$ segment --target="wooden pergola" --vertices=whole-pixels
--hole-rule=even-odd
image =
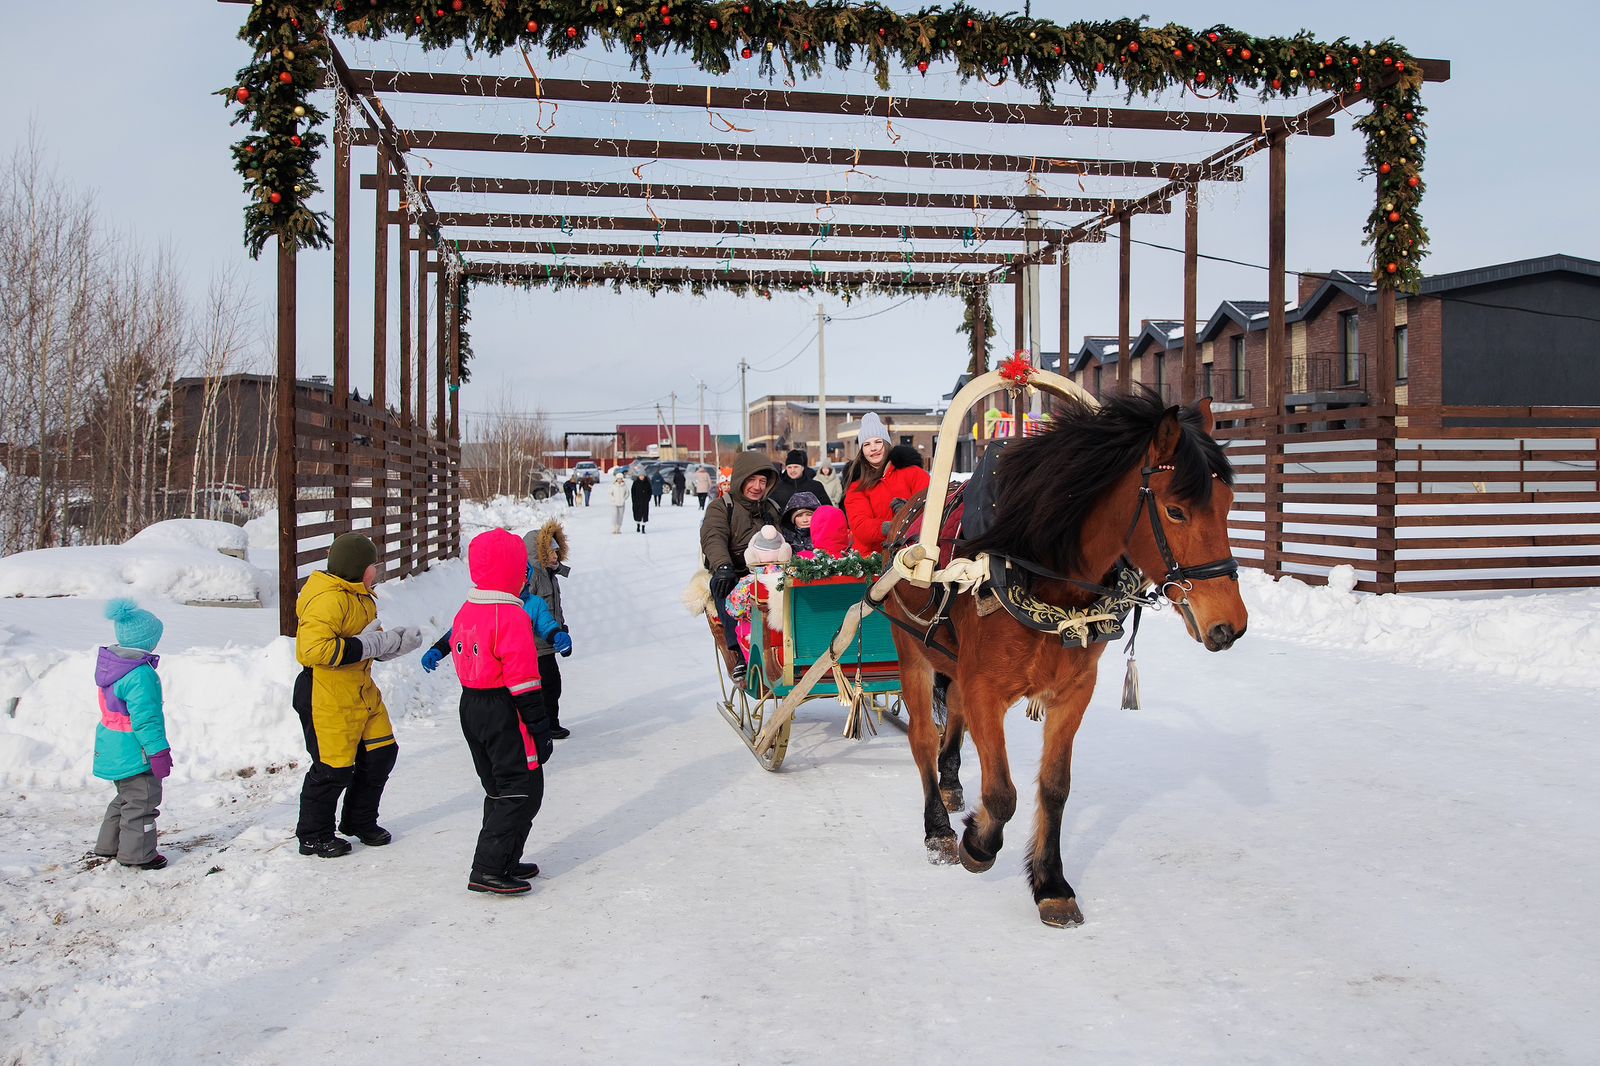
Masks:
[[[333,261],[332,398],[323,402],[296,389],[296,245],[278,241],[280,623],[292,633],[300,568],[321,560],[307,542],[358,527],[371,531],[389,575],[405,575],[459,553],[459,368],[464,285],[485,282],[941,292],[959,295],[973,311],[971,367],[987,365],[988,286],[1009,283],[1017,289],[1017,338],[1033,332],[1022,318],[1030,269],[1059,265],[1061,338],[1069,339],[1070,246],[1117,234],[1120,250],[1120,385],[1130,387],[1131,239],[1135,216],[1185,211],[1183,399],[1193,400],[1199,374],[1196,333],[1200,184],[1243,180],[1243,161],[1264,150],[1269,158],[1269,404],[1283,396],[1287,142],[1291,136],[1331,137],[1337,115],[1363,98],[1361,93],[1327,94],[1298,115],[1274,116],[1239,111],[1055,105],[511,76],[452,75],[352,68],[334,47],[332,238]],[[409,128],[395,124],[391,105],[410,95],[608,104],[619,109],[693,108],[716,112],[806,114],[889,122],[918,120],[1019,126],[1040,134],[1038,155],[702,140],[660,141]],[[568,180],[521,175],[458,177],[412,174],[406,155],[420,151],[473,153],[473,170],[493,174],[496,157],[510,154],[625,160],[904,170],[928,177],[927,192],[798,187]],[[351,212],[356,187],[375,197],[372,393],[369,404],[351,402]],[[1176,163],[1156,158],[1072,158],[1048,152],[1051,131],[1071,127],[1159,134],[1192,148],[1191,134],[1236,138],[1198,162]],[[1074,197],[1042,194],[1038,180],[1053,176],[1087,188],[1096,178],[1147,179],[1160,184],[1131,200],[1088,190]],[[945,172],[1015,175],[1026,193],[961,193],[937,186]],[[948,210],[1016,212],[1023,225],[955,227],[924,216]],[[404,324],[398,335],[399,394],[387,393],[391,297]],[[1375,404],[1393,399],[1393,341],[1378,355]],[[824,222],[821,212],[834,206],[882,212],[882,222]],[[672,217],[670,210],[685,203],[717,205],[721,218]],[[481,210],[438,210],[433,193],[476,198]],[[552,199],[575,197],[593,206],[584,216],[549,211]],[[819,221],[799,222],[771,217],[797,207],[816,207]],[[352,149],[373,150],[370,173],[353,172]],[[1448,62],[1422,61],[1427,81],[1448,79]],[[1394,293],[1386,289],[1379,313],[1393,323]],[[390,251],[398,258],[398,288],[390,292]],[[923,248],[917,241],[957,243],[960,248]],[[810,238],[811,248],[782,242]],[[1027,347],[1037,360],[1038,336]]]

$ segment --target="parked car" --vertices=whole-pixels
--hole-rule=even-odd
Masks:
[[[590,461],[578,462],[573,469],[573,474],[580,484],[586,478],[592,479],[594,483],[598,484],[602,477],[600,468],[596,462]]]
[[[539,469],[532,472],[530,494],[535,501],[539,501],[562,494],[558,477],[555,473],[546,469]]]

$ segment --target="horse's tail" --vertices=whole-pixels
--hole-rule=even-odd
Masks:
[[[694,573],[682,593],[682,601],[685,607],[691,614],[715,616],[715,604],[710,591],[710,573],[702,568]]]

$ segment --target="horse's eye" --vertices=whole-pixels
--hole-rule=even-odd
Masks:
[[[1186,516],[1181,508],[1174,506],[1166,506],[1166,513],[1171,520],[1178,522],[1186,521]]]

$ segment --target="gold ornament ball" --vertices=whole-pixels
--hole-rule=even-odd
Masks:
[[[1033,31],[1030,31],[1029,36],[1029,40],[1037,40],[1037,33]]]
[[[285,60],[292,61],[295,59],[295,53],[290,49],[285,49],[283,53]]]
[[[1415,146],[1418,142],[1418,137],[1413,136],[1409,138],[1409,144]]]
[[[298,184],[293,186],[293,191],[298,194],[302,191],[302,186]]]
[[[293,113],[297,118],[305,116],[306,112],[304,106],[297,105],[294,109]]]
[[[1296,67],[1295,69],[1291,69],[1290,74],[1291,78],[1297,78],[1300,76],[1300,72]]]

